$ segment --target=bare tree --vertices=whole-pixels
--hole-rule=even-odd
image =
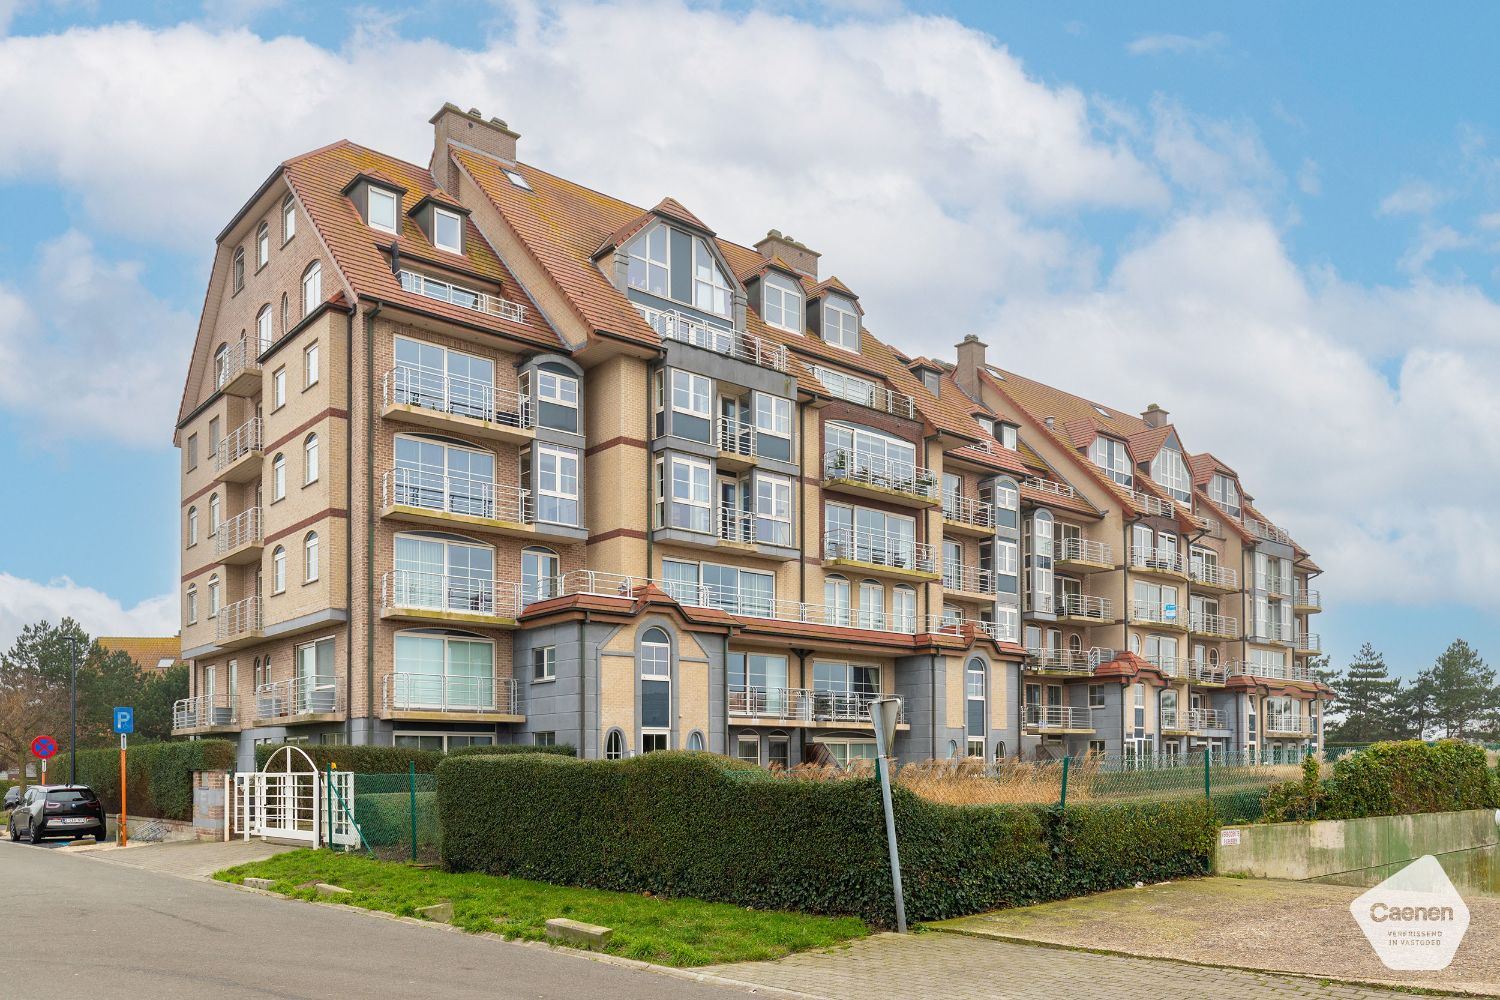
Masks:
[[[25,626],[9,651],[0,656],[0,756],[18,770],[20,783],[24,788],[32,739],[41,734],[59,735],[68,726],[70,665],[75,640],[87,651],[88,639],[76,622],[69,618],[56,628],[45,622]]]

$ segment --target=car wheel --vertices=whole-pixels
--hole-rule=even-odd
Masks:
[[[36,845],[40,843],[42,838],[38,836],[38,833],[34,825],[28,823],[28,842],[33,845]]]
[[[19,833],[13,821],[9,823],[9,837],[12,842],[18,842],[20,838]]]

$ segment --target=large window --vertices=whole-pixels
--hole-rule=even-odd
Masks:
[[[968,757],[985,757],[986,727],[986,663],[977,657],[968,661],[965,672],[966,710],[965,719]]]
[[[536,517],[538,521],[567,525],[577,525],[579,521],[579,458],[576,450],[549,445],[538,444],[535,448]]]
[[[714,256],[703,239],[695,238],[693,242],[693,303],[697,308],[722,316],[729,316],[730,296],[729,285]]]
[[[791,512],[792,494],[792,482],[785,477],[758,472],[754,478],[755,498],[755,537],[758,542],[781,546],[793,545]]]
[[[712,382],[706,377],[678,369],[671,369],[671,403],[674,411],[706,419],[711,416]]]
[[[827,343],[857,353],[860,349],[859,318],[854,305],[851,301],[837,296],[829,296],[824,304],[823,317],[823,338]]]
[[[536,372],[537,396],[539,401],[576,409],[578,403],[578,380],[572,376],[546,370],[540,370]]]
[[[775,603],[775,578],[773,573],[717,564],[665,559],[663,565],[666,592],[681,604],[717,607],[734,614],[768,617],[773,614]]]
[[[914,519],[908,516],[892,514],[869,508],[830,503],[825,505],[825,558],[841,558],[878,565],[909,569],[917,568]]]
[[[1049,511],[1038,509],[1028,521],[1027,550],[1027,579],[1031,610],[1051,613],[1054,608],[1054,541],[1053,537],[1054,521]]]
[[[658,460],[658,496],[665,498],[666,512],[658,511],[658,520],[664,526],[705,533],[713,532],[712,510],[711,468],[707,461],[673,454],[668,459]]]
[[[394,541],[394,585],[390,598],[395,606],[491,615],[502,609],[509,615],[515,610],[496,608],[494,582],[494,550],[488,546],[420,535],[397,535]]]
[[[628,282],[630,286],[664,298],[669,296],[668,227],[658,225],[636,239],[627,247],[628,265]]]
[[[1221,473],[1214,473],[1210,479],[1209,490],[1210,498],[1224,508],[1226,512],[1235,517],[1241,516],[1240,495],[1237,485],[1232,478]]]
[[[865,406],[881,408],[879,404],[884,394],[883,388],[872,381],[819,365],[813,365],[814,376],[836,397]]]
[[[846,578],[839,576],[827,576],[824,583],[824,601],[826,612],[827,624],[834,625],[847,626],[851,624],[852,613],[851,586]]]
[[[882,692],[879,666],[820,660],[813,663],[813,713],[815,718],[842,721],[860,721],[868,718],[869,703]]]
[[[788,709],[789,661],[786,655],[754,653],[730,652],[728,656],[728,667],[730,694],[732,705],[730,714],[776,715]],[[743,705],[732,703],[743,700]]]
[[[1133,487],[1133,481],[1129,453],[1123,441],[1100,435],[1095,437],[1090,449],[1090,460],[1116,482],[1127,487]]]
[[[1151,478],[1177,500],[1186,503],[1191,501],[1191,484],[1186,464],[1180,451],[1170,446],[1164,446],[1151,462]]]
[[[802,296],[798,283],[789,277],[772,272],[766,274],[762,282],[762,317],[767,324],[787,331],[801,333],[803,321]]]
[[[913,635],[916,631],[917,606],[915,589],[905,585],[898,585],[892,589],[890,630]]]
[[[494,363],[487,359],[404,337],[396,337],[395,346],[394,401],[488,421],[497,419]],[[508,415],[514,423],[519,415]]]
[[[395,441],[394,502],[398,505],[490,518],[519,521],[522,513],[508,502],[497,508],[497,497],[494,479],[495,458],[489,453],[422,438],[398,436]]]
[[[877,580],[865,580],[860,583],[856,625],[861,628],[884,631],[887,627],[884,604],[885,592],[884,585]]]
[[[829,474],[857,478],[909,482],[916,476],[916,445],[910,441],[856,426],[834,422],[827,425],[825,436],[825,461]]]
[[[792,400],[757,391],[753,395],[753,400],[755,427],[759,433],[790,439],[792,432]]]
[[[397,231],[397,218],[398,200],[395,193],[369,184],[367,188],[368,196],[368,220],[371,227],[393,233]]]
[[[645,630],[641,635],[639,662],[641,691],[640,696],[642,736],[642,752],[668,749],[672,715],[671,702],[671,642],[663,630],[653,627]]]
[[[396,707],[442,709],[492,709],[497,707],[494,671],[494,647],[492,642],[475,636],[432,630],[417,630],[396,634],[392,702]]]
[[[528,547],[522,551],[522,604],[525,605],[559,596],[562,582],[559,556],[553,550],[537,547]]]

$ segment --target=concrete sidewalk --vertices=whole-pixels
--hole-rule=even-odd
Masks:
[[[134,845],[123,848],[108,843],[92,846],[86,843],[60,849],[69,854],[81,854],[92,860],[104,861],[161,873],[186,877],[207,878],[217,871],[241,864],[265,859],[296,848],[254,840],[247,841],[236,839],[229,841],[189,841]]]

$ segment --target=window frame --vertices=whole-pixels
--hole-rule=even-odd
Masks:
[[[296,235],[296,206],[295,197],[291,192],[284,196],[281,207],[281,218],[283,230],[282,246],[284,246]]]
[[[314,484],[319,481],[320,473],[320,443],[318,433],[310,432],[304,439],[303,445],[304,451],[304,487]]]
[[[538,401],[574,409],[578,409],[579,395],[579,379],[575,376],[537,368],[535,374],[536,396]],[[568,398],[568,387],[571,387],[571,399]]]
[[[244,289],[246,277],[245,260],[245,250],[243,244],[235,249],[232,260],[232,294],[236,295]]]
[[[256,237],[256,271],[266,266],[269,261],[270,247],[269,224],[263,221],[258,227]]]
[[[581,492],[582,462],[577,450],[559,445],[539,442],[533,446],[532,483],[536,496],[532,517],[546,523],[577,527],[581,519]],[[563,520],[542,516],[541,497],[547,497],[559,502],[559,513],[570,502],[574,513],[573,520]],[[546,486],[548,475],[541,460],[544,455],[556,458],[555,472],[551,474],[556,483],[555,487]],[[565,492],[564,485],[568,477],[566,467],[568,463],[572,464],[573,493]]]
[[[272,572],[271,577],[271,595],[283,594],[286,589],[286,551],[284,546],[278,544],[273,550],[271,557]]]
[[[672,368],[669,389],[670,406],[673,412],[707,420],[712,418],[713,398],[713,381],[706,376],[683,369]],[[679,403],[679,395],[685,397],[684,403]],[[701,409],[697,408],[701,396]]]
[[[320,354],[320,345],[318,341],[313,341],[304,348],[304,391],[311,388],[319,383],[321,377]]]
[[[464,223],[463,218],[459,213],[434,206],[432,227],[433,235],[433,244],[435,248],[458,255],[463,255],[464,229]],[[440,237],[440,220],[449,220],[455,225],[458,237],[456,245],[449,245],[443,242]]]
[[[272,375],[272,413],[286,405],[286,365],[277,368]]]
[[[316,530],[307,532],[303,539],[304,559],[304,584],[316,583],[320,577],[320,539]]]
[[[785,439],[790,441],[793,433],[793,402],[789,398],[758,390],[753,390],[751,403],[752,417],[757,433]],[[764,413],[766,421],[761,421]],[[763,402],[769,404],[763,408]],[[784,418],[784,429],[781,427]]]
[[[286,462],[284,453],[278,452],[273,458],[271,464],[271,504],[285,499],[286,493],[286,475],[285,470]]]
[[[321,282],[321,262],[315,259],[304,269],[301,278],[303,313],[304,318],[308,316],[321,305],[323,300]]]
[[[857,308],[852,300],[840,296],[830,295],[824,299],[823,308],[822,339],[826,343],[852,353],[860,353],[861,342],[861,324]],[[852,345],[845,342],[850,332],[841,318],[837,326],[839,339],[835,340],[830,338],[829,334],[834,325],[831,321],[831,314],[847,318],[852,324]]]
[[[400,222],[400,196],[392,190],[373,184],[366,184],[366,221],[371,228],[392,234],[398,233]],[[376,221],[376,202],[377,196],[387,200],[390,208],[390,226]]]
[[[532,683],[544,683],[556,681],[557,649],[555,644],[534,646],[531,651],[532,673],[531,679]]]
[[[771,327],[793,333],[801,333],[804,325],[804,297],[799,281],[774,271],[768,271],[762,281],[762,319]],[[773,307],[770,300],[773,290],[778,300]],[[794,321],[786,321],[788,316],[793,317]],[[773,314],[779,318],[773,319]]]

